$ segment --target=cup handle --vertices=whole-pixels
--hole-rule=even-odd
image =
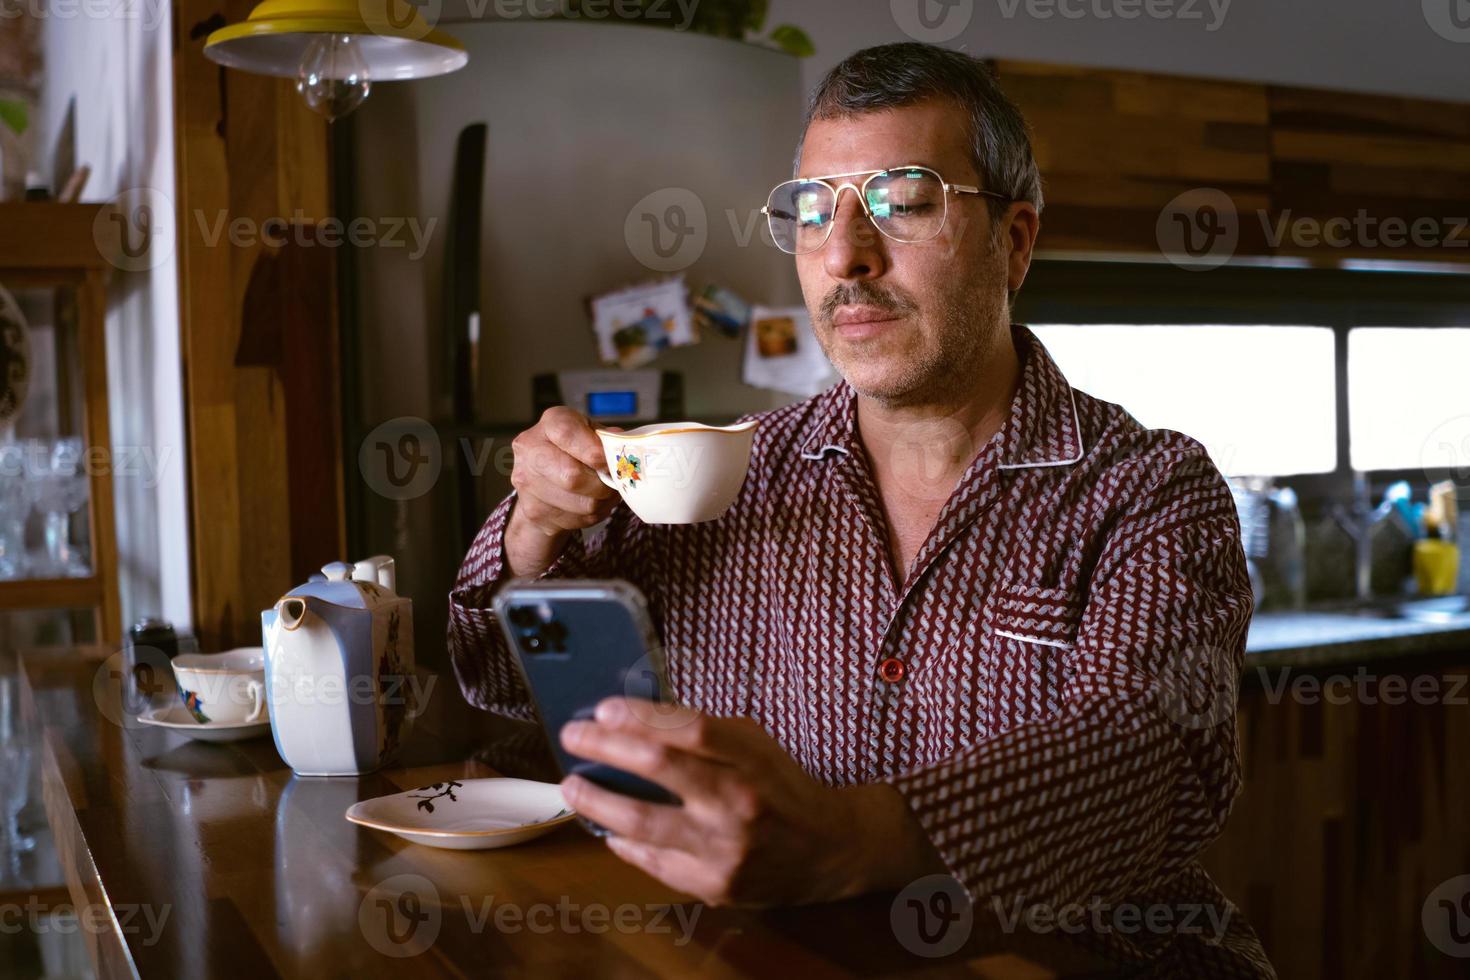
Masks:
[[[621,490],[617,482],[610,474],[601,469],[594,468],[594,472],[600,481],[608,487],[621,494]],[[620,433],[624,430],[617,426],[610,426],[593,430],[600,433],[616,434]]]
[[[253,708],[246,720],[248,724],[258,721],[266,705],[264,685],[260,681],[251,680],[248,685],[253,701]]]

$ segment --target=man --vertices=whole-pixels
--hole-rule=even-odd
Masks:
[[[453,661],[466,696],[483,707],[529,718],[528,700],[488,610],[493,592],[513,576],[622,577],[643,588],[660,630],[684,724],[642,725],[629,701],[614,698],[560,733],[567,750],[651,778],[683,799],[683,807],[642,803],[570,777],[562,786],[570,803],[613,833],[607,844],[621,858],[703,901],[772,904],[828,900],[950,873],[982,910],[1134,908],[1133,920],[1182,922],[1189,906],[1207,905],[1220,928],[1093,929],[1092,942],[1128,964],[1146,960],[1197,975],[1271,975],[1254,934],[1200,868],[1197,855],[1217,835],[1240,783],[1232,701],[1253,603],[1229,489],[1197,441],[1174,432],[1146,430],[1121,408],[1071,388],[1032,332],[1009,323],[1009,301],[1025,280],[1039,226],[1040,181],[1022,118],[977,60],[939,48],[903,43],[857,52],[832,71],[814,94],[797,163],[798,179],[773,191],[768,209],[775,241],[793,254],[818,341],[845,379],[821,396],[762,415],[747,479],[734,507],[719,521],[683,526],[645,526],[597,479],[603,452],[585,417],[556,408],[515,440],[514,493],[493,512],[464,562],[450,608]]]

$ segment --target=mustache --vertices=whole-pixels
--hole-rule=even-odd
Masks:
[[[907,315],[917,311],[918,307],[913,300],[900,292],[887,290],[865,280],[852,283],[845,283],[833,288],[823,299],[819,312],[821,320],[826,323],[831,322],[838,307],[845,305],[859,305],[872,306],[895,316]]]

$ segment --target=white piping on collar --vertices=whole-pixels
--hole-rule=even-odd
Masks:
[[[814,453],[805,451],[800,453],[800,458],[811,460],[821,460],[828,451],[836,451],[848,456],[848,450],[840,446],[832,445],[824,445]]]
[[[1080,461],[1085,454],[1085,443],[1081,434],[1080,419],[1077,412],[1075,401],[1075,389],[1068,385],[1074,424],[1074,430],[1079,446],[1077,455],[1070,459],[1046,461],[1031,463],[1005,463],[997,464],[997,469],[1039,468],[1072,465]]]

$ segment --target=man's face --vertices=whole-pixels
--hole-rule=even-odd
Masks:
[[[860,394],[891,405],[950,400],[955,384],[970,386],[1008,324],[1009,248],[1006,232],[994,242],[984,196],[948,194],[948,214],[942,234],[929,242],[899,243],[880,234],[868,219],[856,194],[841,192],[830,238],[821,249],[796,257],[797,271],[818,340],[835,367]],[[948,182],[983,187],[967,151],[968,117],[950,100],[936,100],[901,108],[813,121],[806,133],[798,176],[808,177],[876,170],[909,164],[929,166]]]

